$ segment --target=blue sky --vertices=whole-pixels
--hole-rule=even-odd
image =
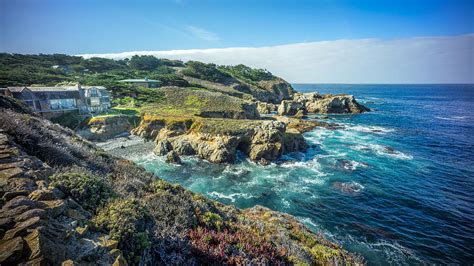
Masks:
[[[184,60],[196,60],[221,64],[236,64],[243,63],[253,67],[265,68],[292,82],[323,83],[474,83],[474,0],[316,0],[312,1],[282,0],[212,0],[21,0],[0,0],[0,52],[31,53],[66,53],[88,57],[97,56],[119,59],[138,54],[150,54],[159,57]]]
[[[443,0],[431,0],[405,1],[400,0],[374,1],[340,1],[336,0],[306,1],[262,1],[250,0],[246,1],[218,0],[212,1],[170,0],[146,1],[118,0],[112,1],[90,0],[0,0],[0,24],[1,30],[0,51],[26,53],[103,53],[148,50],[196,49],[234,47],[256,47],[329,40],[370,38],[389,39],[422,36],[459,35],[473,32],[474,1]]]

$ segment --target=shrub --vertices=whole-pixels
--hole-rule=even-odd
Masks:
[[[213,262],[219,264],[239,265],[246,264],[270,265],[279,264],[283,264],[285,261],[284,257],[286,253],[284,250],[279,250],[270,242],[266,241],[261,237],[252,233],[242,228],[234,232],[227,230],[219,232],[201,227],[189,231],[188,236],[192,244],[193,252],[204,262]]]
[[[98,207],[104,204],[113,194],[112,190],[103,181],[100,177],[91,174],[84,171],[82,172],[76,172],[66,171],[68,172],[58,173],[49,177],[52,186],[56,186],[65,193],[73,198],[85,208],[90,211],[94,211]]]
[[[97,214],[93,219],[93,221],[98,228],[105,231],[108,231],[111,238],[115,240],[119,241],[119,247],[124,253],[128,261],[138,263],[144,250],[150,246],[150,242],[148,239],[148,231],[150,223],[147,209],[142,206],[137,199],[115,199],[100,209]]]

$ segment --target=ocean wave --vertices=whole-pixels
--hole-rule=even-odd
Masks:
[[[441,120],[456,121],[462,121],[466,119],[467,118],[469,117],[465,116],[448,116],[450,117],[442,116],[436,116],[434,117]]]
[[[388,157],[404,160],[409,160],[413,159],[413,156],[393,149],[392,147],[376,144],[367,144],[369,145],[357,144],[359,145],[354,145],[350,147],[354,150],[361,151],[367,151],[372,152],[378,155]]]
[[[394,129],[386,128],[379,126],[372,126],[352,125],[346,125],[345,128],[347,130],[351,130],[359,132],[368,133],[383,134],[390,133],[395,131]]]
[[[236,202],[236,198],[242,198],[247,199],[254,198],[254,196],[247,193],[234,193],[227,195],[219,192],[213,191],[212,192],[208,192],[207,195],[214,198],[228,199],[232,202]]]

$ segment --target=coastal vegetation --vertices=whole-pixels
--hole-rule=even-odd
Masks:
[[[2,183],[1,235],[3,239],[0,245],[2,252],[1,263],[28,263],[57,264],[66,263],[129,264],[134,265],[177,264],[206,264],[210,262],[229,264],[354,264],[363,262],[360,258],[343,250],[320,236],[314,234],[290,216],[259,207],[243,210],[216,202],[160,179],[131,162],[111,156],[88,141],[78,136],[72,131],[29,112],[27,108],[17,104],[14,100],[0,96],[0,120],[2,127],[0,134],[0,159]]]

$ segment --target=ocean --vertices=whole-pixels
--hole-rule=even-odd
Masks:
[[[433,264],[444,264],[449,263],[470,264],[474,262],[474,85],[342,85],[294,84],[294,88],[300,92],[341,93],[353,94],[362,103],[371,108],[372,112],[356,115],[321,115],[309,117],[341,125],[337,130],[319,128],[304,134],[311,148],[305,153],[295,153],[284,156],[280,161],[267,166],[259,166],[240,155],[238,163],[233,165],[216,165],[191,157],[184,157],[185,166],[167,165],[162,158],[147,152],[129,157],[148,170],[171,182],[178,183],[189,189],[221,202],[243,208],[262,205],[278,211],[290,213],[313,230],[321,233],[347,250],[361,254],[370,265]]]

